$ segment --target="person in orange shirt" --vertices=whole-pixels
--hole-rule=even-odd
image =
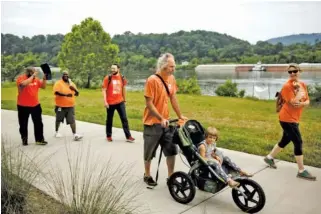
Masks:
[[[303,109],[306,106],[310,103],[307,87],[304,82],[300,81],[299,78],[301,70],[299,66],[294,64],[290,64],[287,70],[289,74],[289,79],[283,86],[281,91],[281,95],[284,103],[279,112],[279,118],[280,124],[283,130],[283,135],[279,143],[275,145],[271,152],[263,160],[271,167],[276,169],[278,167],[275,165],[274,158],[275,156],[292,141],[294,145],[294,153],[296,161],[298,166],[298,170],[297,177],[306,179],[311,180],[316,180],[316,177],[312,175],[304,168],[303,159],[303,155],[302,146],[303,142],[299,128],[299,123]]]
[[[145,84],[145,90],[144,94],[146,105],[143,117],[144,129],[143,133],[144,143],[144,161],[145,171],[143,181],[150,186],[156,186],[157,182],[152,177],[150,172],[151,162],[155,155],[158,145],[162,144],[163,152],[167,159],[168,177],[170,177],[174,171],[175,161],[175,157],[178,153],[176,145],[170,142],[165,142],[162,137],[169,124],[169,116],[168,101],[170,100],[171,104],[179,119],[184,120],[188,120],[181,113],[176,96],[177,87],[175,78],[173,74],[175,70],[175,60],[173,55],[169,53],[164,53],[158,60],[156,73],[148,78]]]
[[[127,142],[134,142],[135,140],[131,135],[129,128],[128,120],[127,118],[125,105],[126,99],[126,95],[125,86],[127,85],[127,81],[120,73],[120,66],[117,64],[112,64],[111,69],[111,74],[106,76],[103,81],[102,88],[104,103],[107,112],[106,127],[106,133],[107,141],[112,142],[112,132],[113,116],[116,109],[121,120],[123,129]]]
[[[19,130],[21,137],[22,141],[22,145],[27,146],[28,144],[28,121],[30,113],[31,117],[34,124],[34,133],[36,145],[46,145],[48,142],[45,141],[43,134],[42,111],[41,105],[40,105],[38,97],[39,88],[46,89],[46,78],[44,74],[42,81],[37,78],[37,73],[36,69],[32,67],[28,67],[25,71],[25,74],[20,75],[17,79],[16,82],[18,90],[17,103],[18,117],[20,129]]]
[[[58,132],[60,124],[61,123],[63,123],[65,118],[66,118],[66,123],[70,125],[73,134],[73,138],[76,142],[84,137],[76,133],[75,110],[74,111],[75,101],[75,96],[79,96],[79,92],[77,89],[76,85],[70,80],[69,75],[67,71],[64,71],[62,75],[62,79],[57,81],[54,85],[53,89],[55,97],[55,110],[56,116],[55,137],[59,138],[63,136]]]

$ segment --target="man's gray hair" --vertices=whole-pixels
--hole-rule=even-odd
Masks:
[[[157,71],[160,71],[166,67],[168,63],[168,59],[170,58],[174,58],[174,56],[170,53],[164,53],[166,54],[162,54],[158,59],[157,64]]]

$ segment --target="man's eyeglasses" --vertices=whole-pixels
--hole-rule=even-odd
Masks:
[[[288,72],[289,74],[296,73],[299,71],[297,70],[289,70]]]

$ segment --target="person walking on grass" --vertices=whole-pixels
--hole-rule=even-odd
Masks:
[[[274,161],[275,156],[292,141],[294,145],[294,153],[296,161],[298,166],[298,170],[297,177],[306,179],[311,180],[316,180],[316,177],[314,176],[304,168],[303,159],[303,152],[302,147],[303,143],[301,135],[299,128],[299,123],[302,112],[304,107],[309,105],[310,102],[307,87],[304,82],[299,80],[301,70],[299,66],[294,64],[290,64],[287,70],[289,75],[289,79],[283,86],[281,91],[281,95],[283,102],[281,102],[281,108],[279,111],[279,118],[280,124],[283,130],[283,135],[280,141],[276,144],[272,150],[264,159],[265,163],[266,163],[271,167],[276,169],[277,167]]]
[[[74,107],[75,105],[75,96],[79,96],[79,92],[77,89],[76,85],[70,80],[69,75],[67,71],[64,71],[62,75],[62,79],[57,81],[54,85],[53,89],[55,97],[55,106],[56,119],[55,126],[55,137],[59,138],[63,136],[58,132],[60,124],[64,122],[64,119],[66,119],[66,125],[70,125],[73,135],[73,139],[76,141],[81,140],[83,136],[80,135],[76,133],[75,109]]]
[[[143,117],[144,129],[143,133],[144,143],[144,163],[145,171],[143,181],[150,186],[156,186],[157,184],[152,177],[150,172],[151,162],[155,155],[158,145],[161,144],[163,148],[163,152],[167,159],[168,177],[172,175],[174,171],[175,161],[175,157],[178,153],[176,145],[171,142],[166,142],[162,137],[165,132],[165,128],[167,128],[169,124],[169,117],[168,100],[170,100],[172,107],[176,113],[177,117],[182,120],[188,120],[181,113],[176,96],[177,87],[175,78],[173,74],[175,70],[175,60],[173,55],[169,53],[164,54],[158,58],[156,75],[152,75],[146,80],[144,94],[146,105]]]
[[[120,74],[120,66],[117,64],[112,64],[111,69],[111,73],[104,78],[102,86],[102,90],[104,102],[104,105],[106,109],[107,114],[106,125],[106,136],[108,142],[112,142],[112,134],[113,116],[116,109],[122,122],[122,126],[127,142],[134,142],[135,140],[131,135],[129,128],[129,125],[126,113],[126,105],[125,107],[126,99],[126,93],[125,86],[127,85],[127,81],[124,76]]]
[[[20,126],[19,130],[21,137],[22,141],[22,145],[27,146],[28,144],[28,121],[30,113],[34,126],[34,133],[36,145],[46,145],[48,142],[44,138],[43,133],[42,110],[41,105],[39,102],[38,96],[39,88],[46,89],[46,78],[44,74],[42,81],[37,78],[38,73],[34,67],[28,67],[25,71],[25,73],[19,76],[16,81],[17,87],[18,88],[17,105],[19,125]]]

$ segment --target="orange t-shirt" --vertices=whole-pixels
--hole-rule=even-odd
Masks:
[[[113,105],[118,104],[124,101],[123,94],[123,87],[127,85],[127,81],[124,77],[124,83],[123,83],[121,75],[112,75],[111,78],[109,85],[108,84],[108,75],[104,78],[102,86],[103,89],[106,89],[107,96],[107,100],[106,100],[109,105]]]
[[[74,107],[75,103],[75,91],[72,90],[68,87],[70,87],[69,83],[64,82],[62,79],[60,80],[59,80],[54,84],[53,91],[54,93],[57,92],[64,94],[73,94],[73,96],[71,97],[55,95],[55,102],[56,106],[61,107]],[[76,86],[72,81],[71,85],[77,90],[77,88]]]
[[[165,87],[160,79],[155,75],[151,75],[147,80],[145,84],[145,89],[144,96],[146,97],[153,98],[153,103],[159,113],[163,118],[168,119],[169,119],[169,115],[168,102],[169,98],[167,93]],[[143,123],[147,125],[160,124],[161,122],[157,117],[156,118],[146,106],[145,108],[143,118]],[[174,75],[168,76],[162,76],[161,74],[161,76],[167,85],[170,93],[170,95],[172,95],[176,93],[178,89],[176,83],[176,81]]]
[[[38,95],[39,88],[42,86],[42,82],[37,78],[33,79],[33,81],[23,88],[19,86],[24,80],[28,79],[27,75],[24,74],[24,75],[19,76],[16,81],[16,82],[18,89],[17,104],[21,106],[32,107],[36,106],[39,104]]]
[[[282,98],[286,101],[285,102],[281,109],[279,113],[279,120],[283,122],[294,123],[299,123],[302,112],[304,107],[295,108],[290,104],[289,103],[291,100],[295,98],[303,102],[310,99],[309,98],[308,93],[306,85],[302,82],[299,82],[300,86],[300,88],[296,95],[292,80],[288,80],[284,85],[281,91]]]

